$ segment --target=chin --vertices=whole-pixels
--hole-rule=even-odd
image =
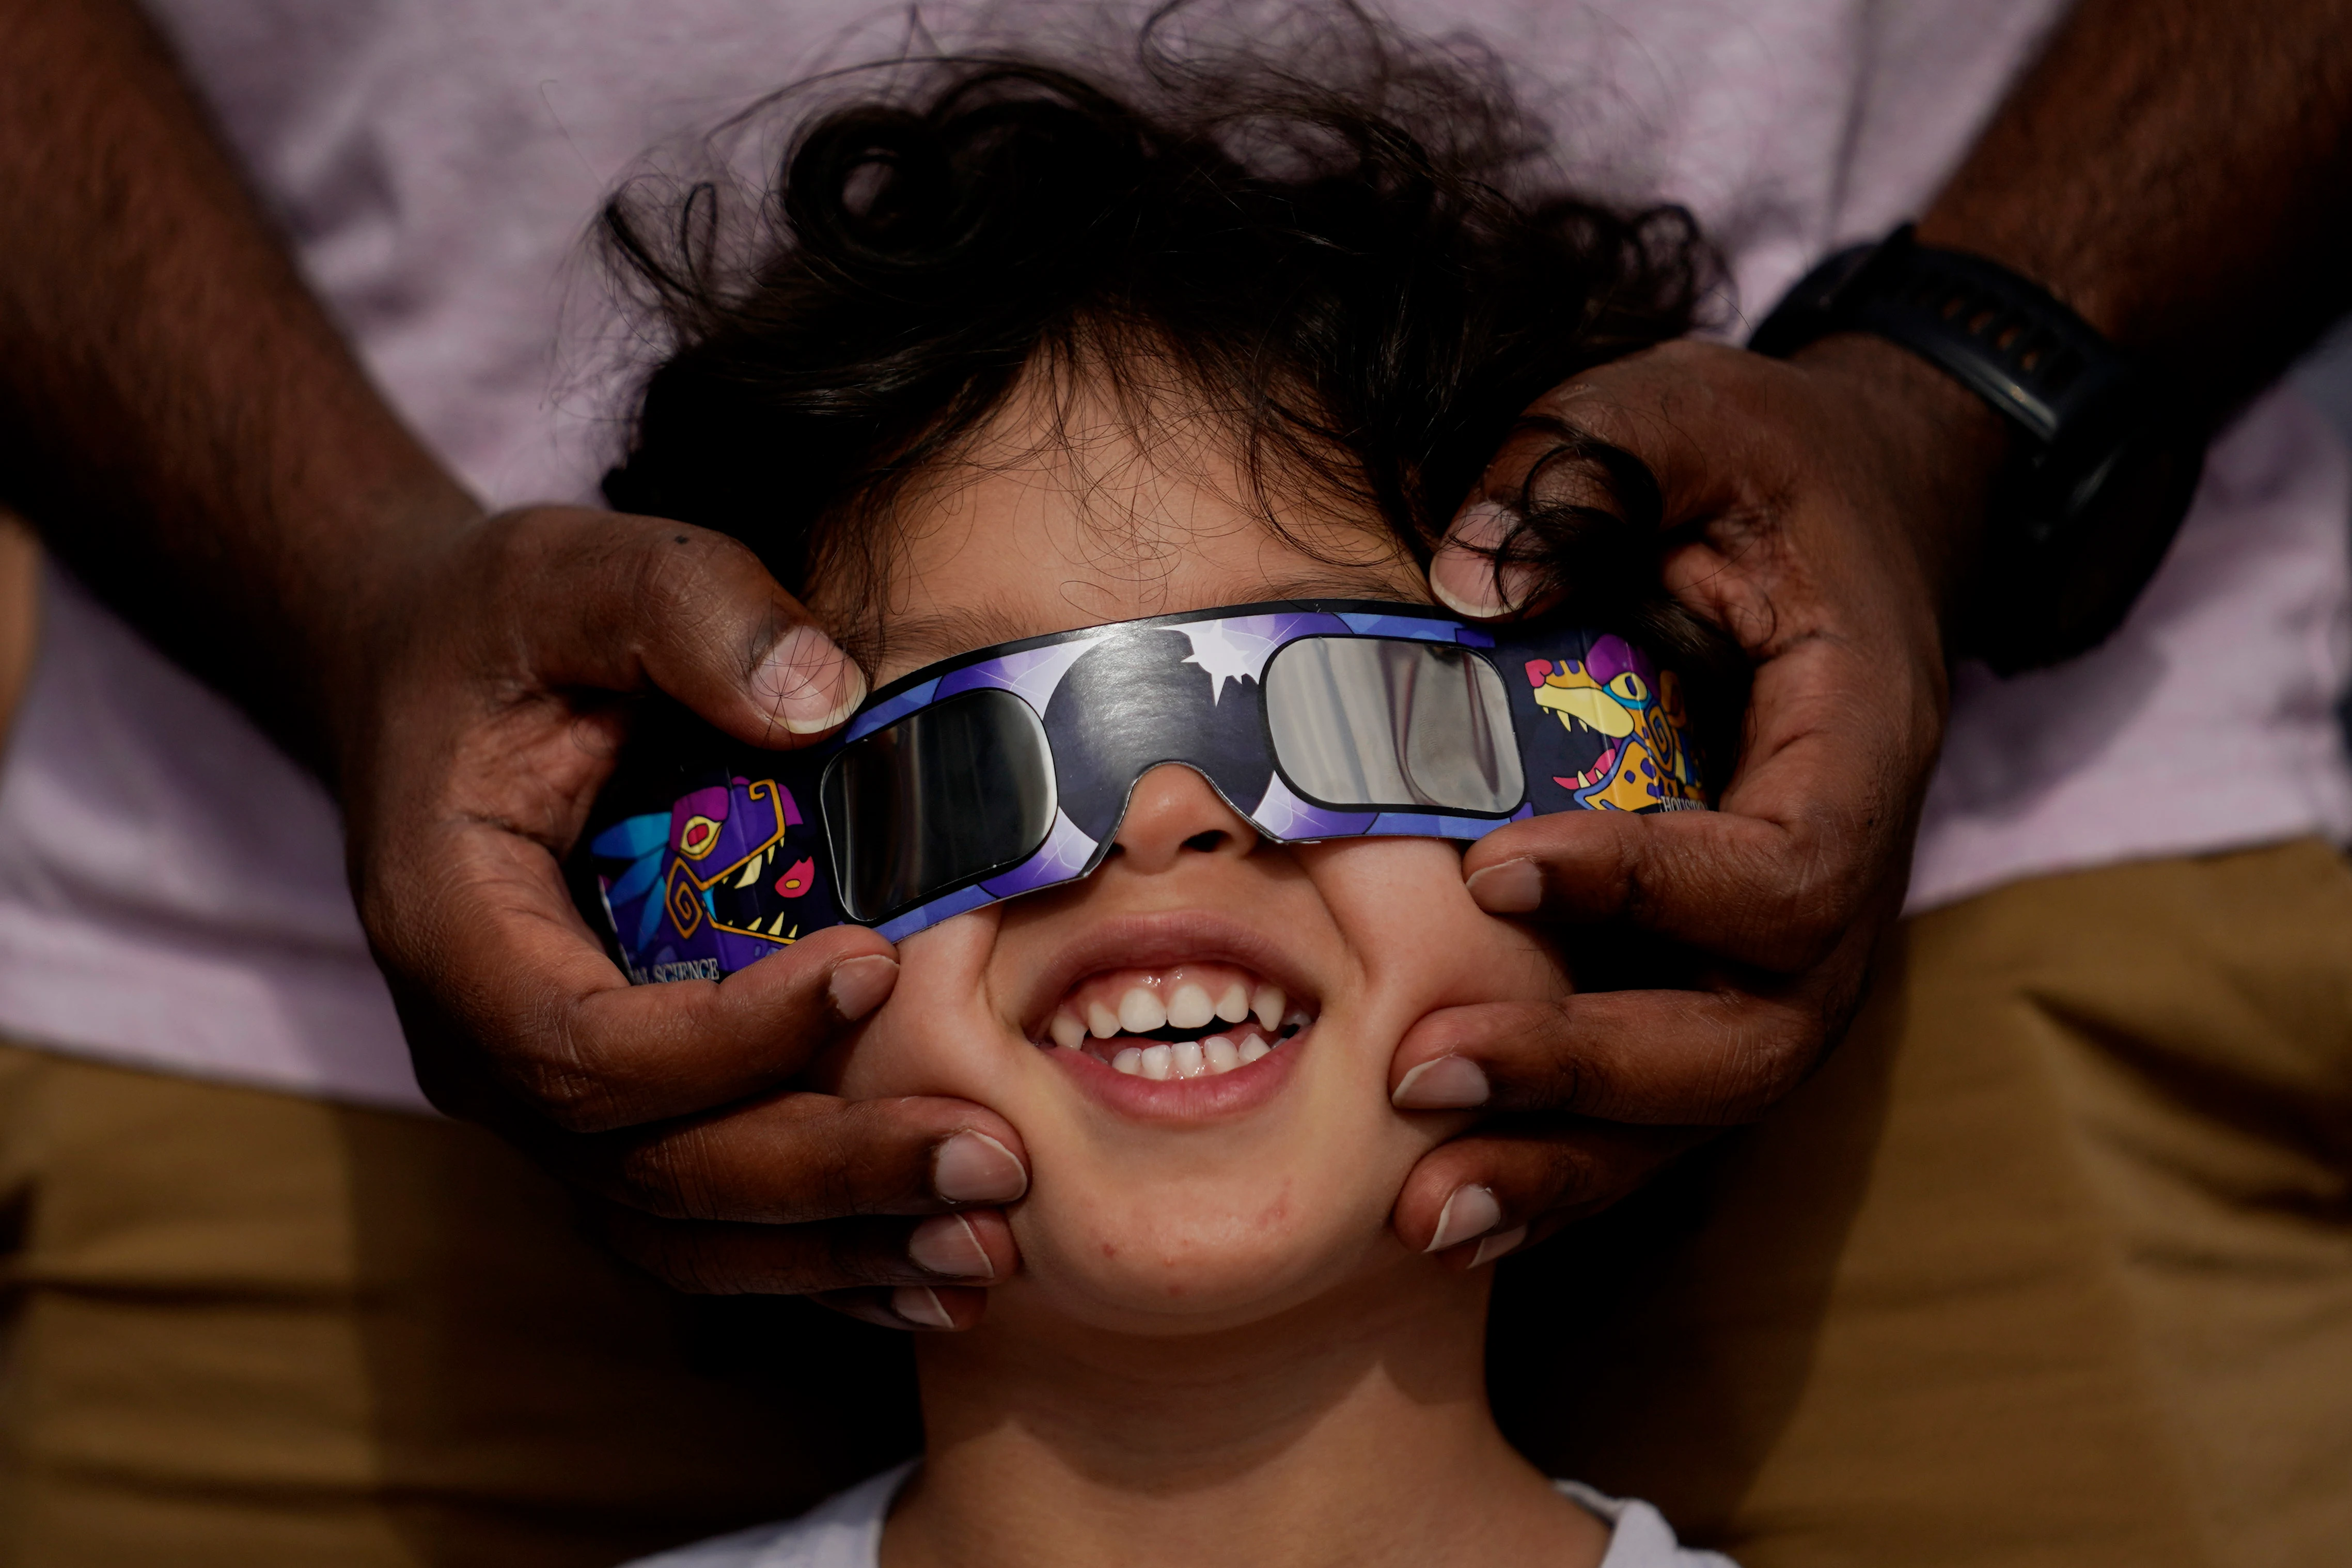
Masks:
[[[1391,1201],[1377,1196],[1370,1186],[1295,1172],[1257,1180],[1226,1172],[1204,1179],[1153,1181],[1110,1192],[1059,1189],[1045,1180],[1012,1219],[1024,1260],[1021,1275],[999,1291],[1006,1305],[1114,1332],[1168,1336],[1206,1332],[1274,1317],[1409,1258],[1389,1227]],[[1377,1191],[1392,1194],[1412,1163],[1409,1151]]]

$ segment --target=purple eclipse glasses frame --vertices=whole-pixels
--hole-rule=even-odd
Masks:
[[[1707,806],[1677,677],[1616,635],[1562,626],[1476,627],[1420,605],[1307,599],[1223,607],[1098,626],[983,648],[926,667],[874,693],[835,740],[795,752],[765,752],[715,738],[634,746],[598,803],[571,869],[575,896],[635,983],[725,975],[831,924],[866,923],[893,942],[984,904],[1083,879],[1108,856],[1135,784],[1154,766],[1191,765],[1262,836],[1277,843],[1400,834],[1474,839],[1511,820],[1568,810],[1668,811]]]

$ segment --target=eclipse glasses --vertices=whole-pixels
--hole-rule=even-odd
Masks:
[[[1569,810],[1703,810],[1706,805],[1678,679],[1619,636],[1573,628],[1475,627],[1423,606],[1355,600],[1300,600],[1240,605],[1110,624],[1000,645],[927,666],[873,694],[835,740],[794,752],[768,752],[716,737],[633,747],[597,804],[570,872],[575,895],[634,983],[719,977],[835,923],[867,924],[894,942],[966,910],[1087,877],[1108,856],[1137,781],[1161,763],[1190,765],[1266,839],[1286,844],[1365,836],[1480,837],[1511,820]]]

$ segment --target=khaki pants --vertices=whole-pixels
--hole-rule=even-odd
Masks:
[[[2352,870],[2326,846],[2305,842],[2254,852],[2113,868],[2017,885],[1906,923],[1847,1044],[1765,1124],[1725,1142],[1574,1239],[1511,1263],[1495,1328],[1497,1398],[1508,1426],[1541,1463],[1654,1500],[1686,1532],[1758,1568],[1851,1564],[2283,1568],[2352,1562]]]
[[[1691,1538],[1733,1550],[1748,1565],[2304,1565],[2346,1561],[2352,1521],[2352,875],[2332,849],[2302,845],[2040,879],[1908,923],[1848,1045],[1766,1125],[1722,1142],[1631,1205],[1506,1268],[1495,1328],[1496,1403],[1512,1432],[1547,1468],[1657,1500]],[[552,1184],[484,1134],[466,1128],[0,1049],[0,1247],[8,1304],[0,1398],[0,1563],[17,1568],[170,1564],[592,1564],[793,1509],[911,1447],[915,1426],[902,1345],[799,1302],[674,1299],[602,1258]]]
[[[0,1365],[0,1563],[10,1568],[592,1565],[798,1510],[914,1447],[911,1370],[901,1338],[795,1300],[677,1298],[608,1259],[584,1237],[568,1196],[487,1132],[420,1116],[362,1110],[0,1047],[0,1258],[7,1304]]]

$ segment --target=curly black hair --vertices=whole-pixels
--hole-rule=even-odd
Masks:
[[[1115,70],[998,53],[938,56],[825,79],[832,104],[805,120],[743,226],[723,182],[635,182],[606,205],[600,230],[617,273],[650,314],[667,353],[641,384],[624,459],[604,481],[613,506],[709,526],[744,541],[789,589],[880,570],[875,543],[904,484],[949,458],[1040,368],[1108,380],[1123,394],[1173,379],[1226,434],[1269,528],[1275,494],[1322,496],[1424,562],[1533,398],[1582,371],[1688,331],[1717,272],[1691,216],[1676,206],[1627,212],[1559,187],[1545,132],[1511,100],[1492,61],[1465,47],[1408,44],[1351,5],[1318,12],[1281,47],[1201,47],[1181,0],[1150,15]],[[1720,783],[1735,745],[1747,667],[1730,639],[1663,591],[1661,496],[1647,468],[1625,452],[1551,426],[1552,452],[1510,502],[1518,520],[1496,563],[1534,567],[1578,623],[1627,635],[1682,672],[1709,773]],[[772,98],[755,117],[813,89]]]

